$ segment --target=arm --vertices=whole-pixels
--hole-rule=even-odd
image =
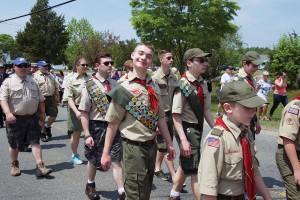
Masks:
[[[69,107],[73,110],[76,115],[76,116],[79,120],[81,117],[81,113],[76,107],[75,103],[73,99],[69,99],[68,102]]]
[[[184,132],[181,118],[180,114],[176,113],[173,113],[172,115],[174,124],[174,128],[175,127],[178,134],[180,138],[181,143],[180,144],[180,152],[182,156],[189,158],[191,153],[191,149],[188,141]]]
[[[44,101],[40,101],[42,102],[39,102],[38,106],[39,114],[39,119],[41,123],[45,123],[46,114],[45,111],[45,106]]]
[[[16,119],[14,115],[11,112],[7,101],[5,100],[1,100],[1,106],[3,110],[3,112],[6,116],[6,120],[8,124],[14,124],[16,123]]]
[[[280,78],[275,80],[275,85],[279,86],[277,87],[282,87],[284,82],[282,77],[278,77]]]
[[[208,108],[204,108],[204,115],[205,119],[211,128],[213,128],[214,124],[214,120],[210,111]]]
[[[90,134],[89,129],[89,113],[84,111],[81,111],[81,122],[84,132],[85,138],[84,136],[85,140],[85,145],[86,145],[90,148],[92,148],[94,145],[94,141]]]
[[[168,129],[165,118],[160,118],[158,121],[158,127],[160,131],[161,134],[165,140],[167,145],[168,151],[168,159],[171,160],[175,159],[175,154],[176,156],[175,150],[173,146],[169,131],[168,130]]]
[[[116,133],[119,127],[119,124],[113,123],[109,123],[107,129],[106,134],[104,147],[103,152],[101,159],[101,165],[103,168],[104,169],[109,169],[111,162],[110,150],[114,139],[116,135]]]
[[[203,195],[204,200],[217,200],[217,196],[207,195]]]
[[[286,152],[290,162],[294,171],[295,182],[299,185],[300,185],[300,166],[296,151],[295,145],[293,141],[289,139],[282,137],[283,141],[284,148]]]
[[[272,198],[269,191],[264,182],[261,176],[259,175],[260,176],[255,176],[256,187],[258,192],[261,194],[264,200],[271,200]]]

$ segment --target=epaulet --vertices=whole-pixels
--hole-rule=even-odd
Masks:
[[[292,104],[297,106],[300,107],[300,101],[296,101]]]
[[[220,137],[222,135],[224,130],[220,129],[216,127],[214,127],[211,132],[212,135]]]

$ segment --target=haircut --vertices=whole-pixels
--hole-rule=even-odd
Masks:
[[[60,72],[61,75],[64,76],[64,74],[62,70],[57,71]]]
[[[101,64],[101,58],[107,58],[107,57],[111,58],[111,54],[106,52],[98,54],[94,60],[94,64],[95,63]]]
[[[76,67],[80,65],[81,60],[85,59],[86,61],[85,57],[80,57],[76,59],[73,66],[73,70],[71,71],[76,72],[77,72],[77,68]]]
[[[287,73],[281,71],[281,72],[278,73],[277,76],[278,77],[282,76]]]
[[[127,60],[124,64],[124,72],[125,70],[127,74],[128,72],[133,70],[133,61],[131,60]]]
[[[160,50],[158,53],[158,58],[161,59],[165,56],[165,54],[169,53],[173,53],[168,50]]]
[[[137,50],[135,49],[139,46],[145,46],[152,50],[153,54],[155,50],[153,45],[149,43],[140,43],[138,44],[137,44],[134,50],[135,51]]]

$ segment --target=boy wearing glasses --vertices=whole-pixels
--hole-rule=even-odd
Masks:
[[[147,68],[152,65],[153,61],[154,49],[153,45],[141,43],[137,45],[131,55],[133,62],[133,72],[128,74],[127,78],[122,84],[112,91],[107,94],[111,102],[105,119],[109,122],[107,130],[105,144],[101,160],[101,164],[104,169],[108,169],[111,163],[110,148],[117,131],[119,129],[122,135],[123,159],[126,199],[136,199],[149,200],[151,191],[154,174],[155,160],[157,150],[155,142],[156,128],[158,127],[167,144],[169,155],[168,159],[174,159],[175,153],[165,119],[164,110],[158,94],[159,90],[158,86],[154,83],[149,75],[147,75]]]
[[[159,50],[158,56],[161,66],[157,71],[152,77],[153,82],[159,86],[160,92],[160,96],[164,109],[165,113],[165,117],[168,127],[169,132],[172,140],[173,138],[173,124],[171,112],[172,102],[173,95],[175,87],[177,83],[177,77],[172,73],[171,69],[173,62],[173,57],[172,52],[165,50]],[[173,161],[169,161],[167,158],[167,147],[165,141],[161,135],[159,130],[157,128],[156,132],[157,134],[156,138],[157,148],[157,152],[155,166],[155,176],[160,179],[166,181],[169,179],[163,172],[161,168],[162,162],[164,159],[173,181],[174,179],[175,171]]]
[[[95,67],[97,68],[97,72],[85,84],[85,86],[82,90],[82,95],[78,110],[80,111],[81,117],[80,117],[85,136],[84,138],[85,142],[85,156],[88,161],[87,170],[88,178],[85,193],[89,199],[96,200],[100,198],[95,188],[95,179],[97,167],[100,167],[100,159],[102,154],[105,141],[105,137],[107,126],[105,118],[109,104],[105,94],[117,86],[117,82],[110,77],[111,70],[114,63],[112,60],[111,55],[107,53],[99,54],[95,59]],[[113,177],[118,187],[119,199],[121,200],[125,199],[125,194],[121,163],[122,157],[121,137],[119,131],[115,139],[114,139],[112,148],[110,152],[113,160]]]
[[[9,154],[12,161],[11,166],[11,176],[18,176],[22,173],[19,168],[18,155],[19,151],[23,149],[24,140],[25,141],[29,142],[32,148],[33,155],[36,162],[37,176],[42,176],[52,173],[51,169],[46,168],[42,159],[42,150],[39,142],[40,138],[40,131],[39,120],[44,123],[45,119],[45,113],[44,98],[35,81],[28,76],[29,64],[25,58],[15,58],[14,65],[15,74],[13,74],[4,81],[1,87],[0,98],[2,109],[6,116],[7,135],[9,146]]]
[[[176,172],[173,184],[169,199],[172,200],[176,200],[180,199],[180,192],[184,183],[186,174],[191,176],[191,185],[195,199],[200,200],[200,194],[198,184],[197,173],[200,160],[200,148],[203,129],[204,117],[211,128],[213,127],[214,121],[211,113],[209,109],[211,101],[207,86],[200,74],[205,74],[208,63],[208,59],[211,55],[210,53],[206,53],[198,48],[193,48],[186,51],[184,55],[184,60],[188,70],[183,74],[181,79],[178,83],[178,87],[175,89],[175,93],[173,99],[172,114],[174,125],[178,134],[176,138],[180,147],[179,167]]]
[[[44,100],[45,104],[46,116],[50,116],[49,117],[46,123],[40,123],[41,127],[41,141],[46,142],[52,137],[51,128],[52,123],[55,122],[58,113],[58,109],[57,107],[60,101],[59,99],[58,84],[53,75],[49,73],[48,69],[48,65],[49,64],[44,61],[40,61],[36,64],[39,69],[40,70],[35,73],[34,73],[33,77],[37,83],[43,95],[46,99]]]

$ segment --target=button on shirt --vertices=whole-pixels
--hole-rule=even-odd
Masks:
[[[133,117],[128,111],[112,99],[107,113],[105,117],[106,121],[114,123],[119,124],[119,129],[123,137],[129,139],[133,141],[145,142],[146,141],[153,140],[156,135],[156,132],[151,130]],[[133,73],[129,73],[127,78],[121,85],[133,95],[138,98],[138,101],[145,102],[146,106],[149,101],[147,89],[143,86],[133,81],[134,78],[136,78]],[[163,106],[159,96],[159,89],[157,85],[153,82],[151,82],[151,85],[154,89],[159,100],[159,104],[158,115],[159,119],[165,117]],[[146,82],[150,81],[151,77],[147,75]]]
[[[39,102],[41,102],[45,100],[45,99],[38,87],[36,83],[32,78],[28,77],[27,76],[24,80],[15,74],[13,74],[4,81],[1,87],[0,101],[1,100],[6,100],[8,103],[11,112],[15,115],[31,115],[37,112]]]
[[[105,116],[101,115],[101,114],[98,110],[96,105],[93,101],[88,91],[86,85],[82,90],[82,94],[81,101],[80,101],[78,109],[82,111],[89,112],[89,118],[90,120],[94,120],[105,121]],[[100,88],[102,93],[107,93],[107,90],[105,86],[105,82],[106,80],[97,73],[95,73],[97,79],[96,80],[93,76],[92,78],[96,85]],[[112,89],[118,85],[116,81],[115,80],[108,77],[107,79]]]
[[[57,90],[58,88],[58,84],[55,79],[54,76],[49,73],[50,74],[45,75],[43,74],[39,71],[37,71],[34,75],[34,77],[33,77],[37,83],[44,96],[53,96],[56,89]]]
[[[243,157],[241,139],[241,132],[246,129],[248,132],[245,137],[250,141],[251,154],[253,159],[255,176],[260,175],[258,167],[258,162],[255,156],[254,143],[249,129],[244,126],[239,127],[235,124],[224,114],[223,120],[230,131],[226,131],[223,127],[217,126],[212,129],[216,129],[223,130],[221,137],[211,134],[212,130],[205,138],[198,171],[198,179],[200,183],[201,193],[202,194],[217,196],[219,194],[231,196],[235,196],[243,194],[245,191],[245,177],[243,163]]]
[[[198,124],[198,121],[184,94],[178,89],[175,93],[173,98],[172,113],[176,113],[181,114],[181,120],[190,123]],[[209,94],[208,96],[208,90],[207,85],[204,81],[202,77],[197,78],[203,89],[204,97],[204,108],[209,108],[211,103],[211,99]],[[190,73],[187,70],[186,74],[188,79],[188,81],[187,80],[184,78],[180,78],[186,82],[186,84],[190,85],[193,91],[197,94],[197,88],[195,85],[191,84],[188,82],[189,81],[192,82],[196,80],[194,76]]]

